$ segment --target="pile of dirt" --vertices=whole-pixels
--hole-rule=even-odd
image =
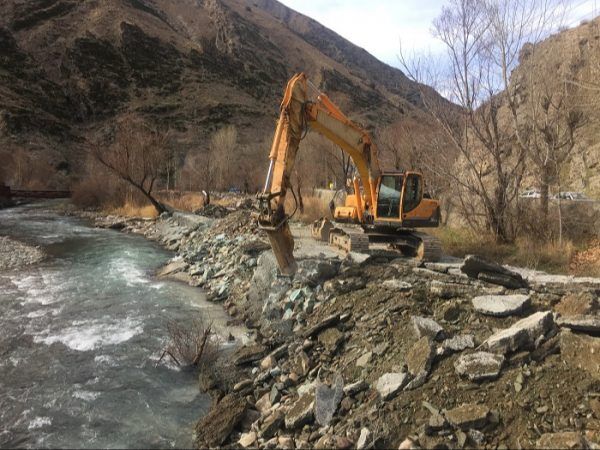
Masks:
[[[213,204],[209,204],[201,207],[193,213],[207,217],[216,218],[222,218],[229,214],[231,210],[225,207],[218,205]]]

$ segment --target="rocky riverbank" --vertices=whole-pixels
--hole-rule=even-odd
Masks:
[[[0,236],[0,271],[5,270],[10,270],[29,265],[34,264],[44,259],[45,255],[43,251],[39,247],[30,245],[5,236]]]
[[[293,278],[278,277],[275,261],[265,237],[256,229],[255,212],[243,201],[234,210],[213,207],[194,215],[177,213],[151,221],[104,218],[98,224],[140,233],[163,243],[178,254],[160,273],[206,289],[210,301],[221,302],[230,315],[254,331],[254,343],[240,348],[228,364],[205,369],[200,376],[200,387],[213,394],[213,409],[197,425],[197,442],[200,447],[323,448],[427,448],[598,447],[600,443],[600,279],[554,276],[488,264],[476,258],[421,264],[383,249],[345,257],[308,241],[305,227],[293,226],[300,269]]]

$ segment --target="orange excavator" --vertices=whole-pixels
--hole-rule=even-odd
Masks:
[[[293,275],[297,267],[293,253],[294,243],[284,205],[288,188],[292,191],[290,179],[299,145],[309,128],[314,130],[333,142],[351,157],[358,174],[353,180],[354,193],[347,195],[344,206],[336,207],[334,213],[335,226],[326,218],[313,223],[312,233],[314,237],[346,250],[363,252],[369,249],[369,242],[385,242],[411,256],[428,261],[437,261],[441,255],[441,248],[438,240],[432,236],[416,231],[415,228],[439,226],[440,216],[439,201],[429,198],[424,192],[424,181],[421,173],[409,171],[381,171],[378,160],[376,147],[367,131],[349,119],[325,94],[320,92],[307,78],[303,72],[289,79],[282,102],[280,115],[269,156],[269,166],[263,191],[259,196],[260,208],[259,227],[266,231],[282,274]],[[314,95],[309,98],[309,88]]]

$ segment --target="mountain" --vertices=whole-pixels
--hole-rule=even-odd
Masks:
[[[372,128],[388,124],[404,114],[419,115],[421,110],[417,86],[399,70],[388,66],[319,23],[273,0],[3,0],[0,10],[0,142],[7,148],[23,148],[30,152],[37,152],[69,174],[76,172],[73,164],[79,157],[86,135],[126,112],[137,112],[152,121],[168,125],[179,132],[197,136],[187,142],[200,142],[224,124],[236,125],[242,143],[259,143],[272,134],[281,96],[287,80],[296,72],[304,71],[320,89],[326,91],[351,118]]]
[[[583,117],[582,125],[575,131],[575,146],[570,160],[562,167],[561,174],[562,191],[580,191],[595,199],[600,199],[600,113],[600,32],[600,18],[582,23],[576,27],[560,31],[535,45],[525,45],[521,51],[519,64],[511,76],[511,85],[519,94],[523,109],[527,107],[529,98],[536,92],[546,95],[545,90],[549,87],[568,92],[566,100],[571,102],[570,108],[581,113]],[[552,92],[547,96],[557,102],[562,96]]]

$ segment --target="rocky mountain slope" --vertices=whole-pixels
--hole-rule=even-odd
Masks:
[[[600,199],[600,124],[598,111],[600,102],[600,17],[576,27],[556,33],[534,47],[526,45],[521,51],[520,64],[512,74],[511,83],[519,93],[523,108],[527,106],[533,85],[540,92],[550,86],[557,86],[562,90],[568,90],[574,109],[583,113],[583,125],[576,131],[575,138],[576,144],[571,161],[564,166],[561,175],[564,185],[562,190],[575,190],[585,192],[591,197]],[[559,96],[555,94],[554,101],[558,101]]]
[[[208,134],[224,124],[235,124],[244,142],[261,142],[271,134],[282,90],[288,78],[295,72],[306,71],[317,86],[326,91],[354,119],[371,126],[388,123],[403,113],[419,112],[418,89],[401,72],[386,65],[317,22],[290,9],[274,0],[37,0],[5,0],[0,6],[0,136],[2,142],[52,154],[56,164],[72,159],[87,133],[124,112],[133,111],[191,136],[186,142],[201,142]]]

